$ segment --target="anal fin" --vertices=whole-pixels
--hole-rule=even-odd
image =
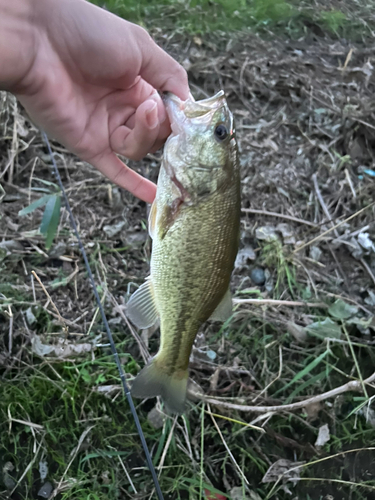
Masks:
[[[155,324],[158,318],[158,314],[154,298],[154,294],[151,279],[148,278],[132,295],[126,305],[126,313],[131,322],[139,328],[144,329],[148,328]]]
[[[229,287],[221,301],[209,319],[209,320],[214,321],[226,322],[232,314],[233,310],[232,299],[231,293]]]

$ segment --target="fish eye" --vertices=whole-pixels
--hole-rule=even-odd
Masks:
[[[214,132],[215,136],[219,141],[223,141],[227,138],[228,134],[228,132],[227,128],[224,124],[220,124],[218,125],[217,125]]]

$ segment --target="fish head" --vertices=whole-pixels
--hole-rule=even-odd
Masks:
[[[212,193],[230,180],[234,169],[237,165],[236,157],[237,153],[233,116],[227,104],[224,92],[220,91],[214,97],[198,101],[191,99],[183,101],[171,93],[167,93],[164,98],[168,115],[170,120],[172,132],[166,143],[164,151],[165,168],[170,176],[175,176],[188,194],[187,198],[193,199],[203,195]]]

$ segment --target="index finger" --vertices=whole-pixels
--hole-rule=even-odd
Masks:
[[[115,153],[112,152],[90,160],[90,163],[114,183],[129,191],[135,196],[148,203],[152,203],[156,195],[156,186],[155,184],[129,168],[117,157]]]

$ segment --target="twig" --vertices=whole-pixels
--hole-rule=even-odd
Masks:
[[[362,265],[365,269],[369,275],[375,285],[375,277],[370,267],[367,263],[362,257],[360,260],[360,261]]]
[[[338,238],[339,234],[334,226],[334,222],[332,220],[331,216],[322,196],[319,187],[317,180],[317,176],[315,172],[312,177],[316,194],[316,195],[325,215],[330,222],[333,227],[332,228],[336,237]]]
[[[325,107],[329,109],[335,113],[336,115],[341,116],[342,112],[336,109],[332,106],[320,99],[316,96],[311,93],[307,94]],[[375,126],[357,117],[352,115],[348,115],[348,119],[349,118],[364,125],[373,130],[375,130]]]
[[[344,331],[354,362],[362,388],[362,391],[367,399],[368,399],[368,395],[365,384],[364,383],[361,371],[358,362],[356,355],[354,351],[352,341],[351,343],[350,337],[346,328],[345,325],[344,321],[342,321],[342,327]]]
[[[233,464],[234,465],[243,481],[249,486],[249,483],[247,479],[234,457],[228,445],[225,440],[221,431],[212,413],[209,404],[208,406],[208,412],[212,420],[217,431],[218,432],[221,439]]]
[[[87,334],[88,335],[90,335],[90,333],[95,323],[97,316],[99,313],[99,308],[97,307],[95,311],[88,329]],[[107,295],[108,290],[105,288],[103,295],[101,299],[101,303],[103,304]]]
[[[43,443],[43,438],[42,438],[34,455],[34,456],[19,479],[14,487],[10,493],[8,498],[11,498],[13,494],[18,487],[21,483],[23,479],[27,474],[34,464],[38,456],[41,447]]]
[[[276,306],[280,305],[289,306],[297,306],[295,307],[301,306],[310,307],[325,308],[330,307],[326,304],[322,303],[314,303],[298,301],[279,300],[273,299],[238,299],[234,298],[233,301],[234,304],[241,304],[266,305],[272,305]]]
[[[373,207],[375,204],[375,202],[374,202],[361,209],[357,212],[351,215],[351,216],[337,224],[331,228],[325,231],[319,235],[308,242],[301,245],[294,250],[293,253],[294,254],[298,252],[304,248],[310,245],[320,239],[324,236],[329,233],[333,230],[337,228],[356,217],[362,213],[369,208]]]
[[[282,351],[282,347],[283,346],[279,345],[279,370],[277,376],[272,380],[268,384],[265,388],[263,388],[261,392],[255,397],[254,402],[269,389],[270,386],[272,385],[281,377],[283,365]]]
[[[217,406],[234,410],[252,412],[257,413],[276,412],[293,411],[304,408],[308,405],[317,403],[336,396],[343,393],[351,391],[362,391],[362,383],[358,380],[354,380],[329,391],[295,403],[285,405],[265,406],[251,406],[231,403],[229,402],[208,397],[205,395],[194,392],[194,397],[201,399],[207,403],[212,404]],[[375,371],[371,376],[364,380],[363,379],[363,384],[369,384],[375,380]]]
[[[273,486],[265,500],[271,497],[272,492],[274,491],[277,485],[280,481],[286,474],[290,474],[290,472],[301,468],[306,468],[316,464],[321,463],[334,458],[352,453],[356,453],[366,451],[374,451],[375,447],[368,447],[364,448],[358,448],[347,450],[341,452],[304,463],[300,463],[287,470],[282,472],[279,476],[276,482]],[[315,480],[319,478],[300,478],[300,480],[305,479],[309,480],[311,479]],[[363,487],[368,485],[362,484]],[[324,478],[319,479],[324,481]],[[374,487],[369,486],[373,489]]]
[[[142,340],[138,334],[136,332],[130,323],[128,319],[122,310],[120,306],[112,294],[110,294],[110,298],[116,310],[127,325],[131,333],[138,344],[140,351],[141,354],[146,365],[149,360],[151,356],[150,355]]]
[[[32,422],[19,419],[11,418],[12,422],[16,422],[22,424],[31,428],[34,428],[38,430],[44,430],[44,428],[42,425],[36,424]]]
[[[137,495],[138,493],[127,470],[120,455],[118,455],[118,458],[121,465],[128,480],[135,494]]]
[[[355,49],[351,48],[348,53],[346,59],[342,68],[340,68],[342,72],[344,72],[350,61],[354,50]]]
[[[204,424],[204,420],[205,404],[204,401],[201,407],[201,436],[200,449],[200,467],[199,484],[200,482],[199,491],[199,499],[203,499],[203,490],[204,468],[203,466],[204,462],[204,428],[205,430]]]
[[[40,285],[43,291],[51,303],[57,314],[58,318],[62,324],[63,328],[66,332],[68,330],[67,325],[67,323],[61,315],[58,309],[54,303],[51,297],[46,289],[44,285],[38,276],[35,271],[31,271],[32,274],[36,279]]]
[[[355,199],[357,198],[355,190],[350,176],[349,172],[347,168],[345,168],[345,173],[347,181],[353,195],[354,200]]]
[[[9,337],[8,348],[9,354],[10,356],[12,352],[13,340],[13,322],[14,318],[11,307],[12,306],[8,305],[9,324]]]
[[[177,420],[178,416],[176,415],[175,417],[168,436],[167,441],[164,447],[162,455],[160,459],[159,464],[157,468],[159,469],[159,473],[158,477],[160,478],[160,477],[162,470],[166,457],[174,432],[174,430]]]
[[[266,433],[265,429],[263,427],[259,427],[249,423],[238,420],[219,414],[204,410],[208,414],[221,419],[225,420],[242,425],[245,428],[249,428],[257,431],[262,433]],[[264,418],[264,414],[262,417],[258,417],[259,419]]]
[[[55,498],[60,491],[61,486],[64,479],[66,475],[77,455],[86,437],[89,433],[95,426],[96,425],[94,425],[84,430],[80,437],[77,445],[72,451],[70,455],[71,458],[58,484],[54,490],[52,494],[51,498]]]
[[[311,222],[291,216],[274,212],[266,211],[267,210],[250,209],[242,208],[242,212],[255,214],[264,215],[268,216],[281,218],[285,219],[302,224],[304,224],[310,226],[314,228],[318,228],[319,226]]]

